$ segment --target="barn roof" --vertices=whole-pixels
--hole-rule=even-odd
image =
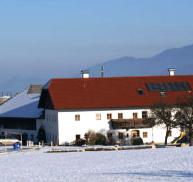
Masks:
[[[0,106],[0,117],[4,117],[27,118],[39,118],[42,112],[42,109],[38,108],[38,104],[40,96],[40,91],[38,92],[36,88],[34,93],[32,84],[29,88],[18,94],[14,97],[7,101],[7,102]],[[37,86],[34,87],[37,88]]]
[[[189,75],[185,76],[150,76],[128,77],[117,77],[95,78],[83,78],[61,79],[53,79],[48,82],[42,91],[41,98],[40,97],[39,107],[45,108],[49,108],[58,110],[69,109],[94,109],[117,108],[140,107],[148,107],[158,103],[162,100],[166,100],[167,104],[175,104],[179,98],[182,98],[188,95],[192,94],[193,84],[193,75]]]

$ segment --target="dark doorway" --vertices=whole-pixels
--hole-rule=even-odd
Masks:
[[[45,130],[41,127],[38,132],[38,137],[37,135],[38,142],[42,142],[46,143],[46,137]]]
[[[27,145],[28,135],[25,133],[23,133],[22,136],[22,145]]]

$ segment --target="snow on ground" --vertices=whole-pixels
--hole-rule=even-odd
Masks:
[[[27,152],[22,152],[7,154],[0,154],[0,181],[5,182],[9,181],[10,182],[51,182],[86,181],[103,182],[114,181],[118,182],[127,181],[139,182],[144,181],[169,181],[173,182],[186,181],[193,181],[193,147],[188,147],[186,148],[175,148],[153,149],[118,151],[92,152],[61,153],[43,153],[44,150]]]

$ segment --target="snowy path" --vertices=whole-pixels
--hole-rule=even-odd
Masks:
[[[173,182],[184,181],[193,181],[193,147],[187,148],[178,148],[158,149],[154,149],[123,151],[97,152],[67,153],[55,153],[50,154],[39,151],[20,153],[0,155],[0,173],[1,171],[0,181],[5,182],[10,182],[14,181],[21,182],[54,182],[77,181],[117,181],[115,182],[124,181],[169,181]]]

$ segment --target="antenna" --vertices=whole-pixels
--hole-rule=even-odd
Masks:
[[[103,79],[104,75],[104,66],[101,66],[101,76]]]

